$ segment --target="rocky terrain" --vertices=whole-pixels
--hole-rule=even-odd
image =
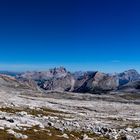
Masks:
[[[23,139],[30,140],[140,140],[140,95],[139,88],[140,90],[139,74],[135,70],[131,70],[118,74],[114,74],[114,75],[97,72],[79,72],[71,73],[63,68],[57,68],[42,72],[27,72],[13,76],[0,74],[0,139],[5,140],[19,140]]]

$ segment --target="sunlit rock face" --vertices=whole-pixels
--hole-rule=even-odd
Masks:
[[[118,80],[116,76],[110,76],[110,75],[98,72],[97,72],[93,80],[92,85],[92,89],[95,90],[100,90],[104,91],[115,90],[119,85],[118,84]]]

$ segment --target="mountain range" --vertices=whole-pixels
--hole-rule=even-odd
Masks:
[[[21,73],[5,72],[0,73],[4,76],[8,75],[17,81],[17,82],[32,88],[33,89],[38,89],[44,91],[65,91],[70,92],[87,93],[98,94],[102,93],[115,92],[140,92],[140,75],[136,70],[132,69],[125,71],[121,73],[111,74],[104,73],[97,71],[91,71],[81,72],[83,71],[73,72],[74,73],[67,71],[65,68],[62,67],[58,68],[50,69],[46,71],[39,71],[41,72],[35,71],[25,72]]]

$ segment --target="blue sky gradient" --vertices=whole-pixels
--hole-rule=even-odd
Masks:
[[[134,68],[140,71],[140,5],[140,0],[11,0],[0,0],[0,69],[19,71],[28,70],[44,70],[56,66],[63,66],[73,71],[76,70],[98,70],[106,72],[117,72],[132,68]]]

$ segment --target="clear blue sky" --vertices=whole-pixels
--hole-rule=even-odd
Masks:
[[[32,70],[36,69],[38,70],[42,69],[44,70],[56,66],[64,66],[71,70],[98,70],[112,72],[122,71],[126,69],[134,68],[140,71],[140,0],[0,0],[0,69],[15,70]]]

